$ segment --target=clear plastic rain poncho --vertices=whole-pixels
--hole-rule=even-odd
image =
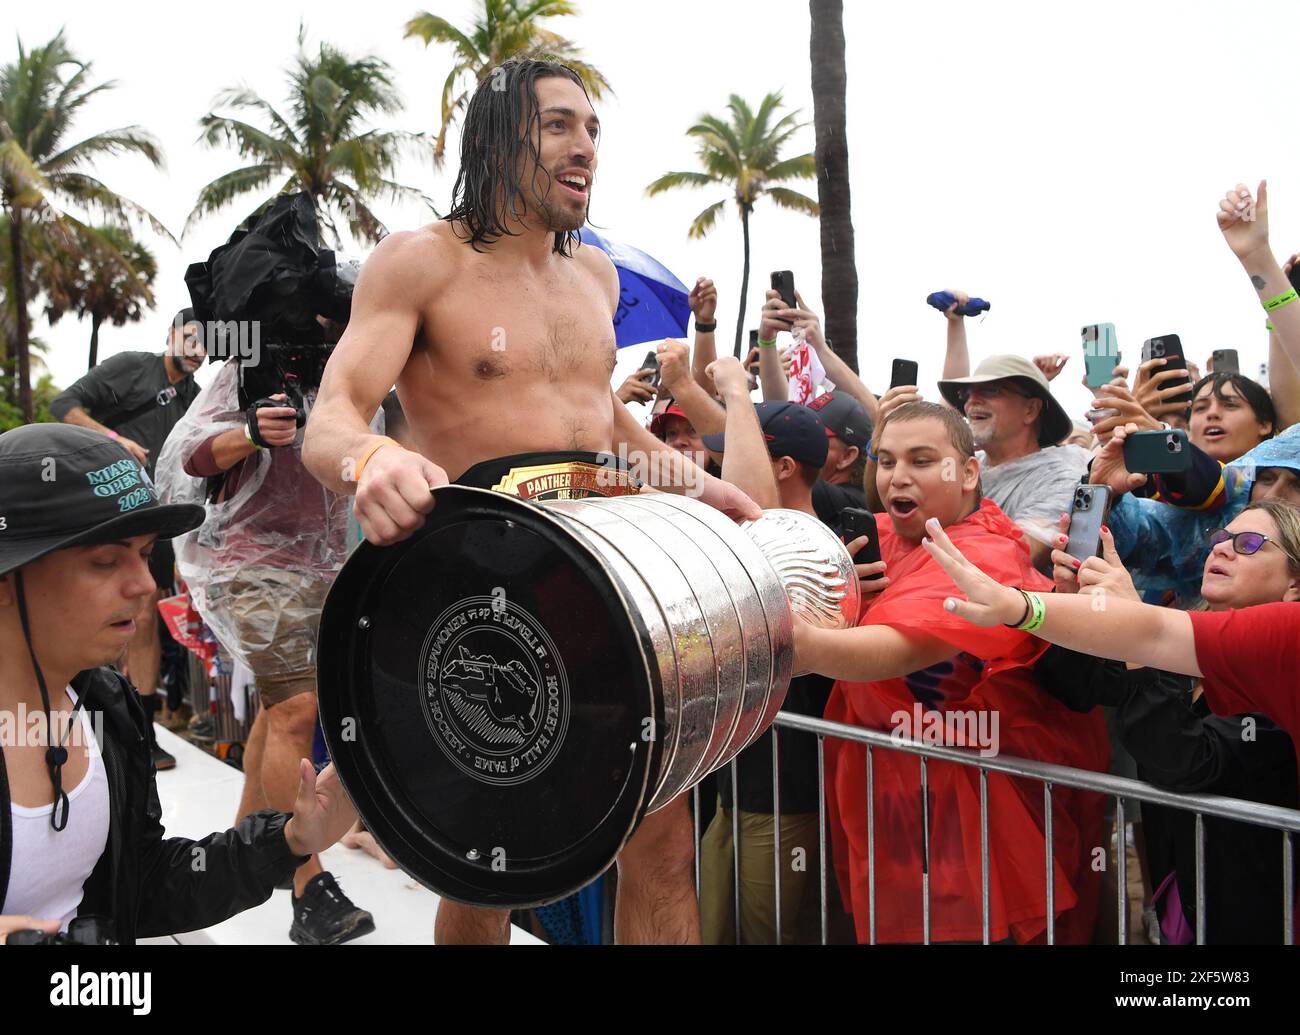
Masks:
[[[244,429],[246,417],[238,402],[239,360],[234,358],[223,365],[167,439],[157,462],[156,481],[161,497],[168,502],[204,504],[208,516],[201,527],[174,540],[177,563],[194,605],[223,646],[256,673],[301,671],[314,639],[325,592],[355,543],[349,536],[350,498],[324,488],[302,464],[302,429],[293,446],[257,450],[233,470],[238,479],[219,502],[208,502],[209,479],[186,474],[185,465],[204,442],[225,431]],[[303,394],[309,414],[315,390]],[[310,630],[311,645],[303,647],[304,630]],[[382,431],[382,410],[374,419]]]
[[[1262,468],[1284,467],[1300,471],[1300,423],[1275,436],[1223,467],[1222,504],[1205,510],[1184,509],[1164,502],[1124,495],[1111,509],[1108,521],[1120,557],[1131,574],[1136,588],[1148,602],[1169,604],[1186,610],[1199,600],[1205,562],[1210,552],[1205,540],[1209,532],[1226,526],[1248,506],[1257,471]]]

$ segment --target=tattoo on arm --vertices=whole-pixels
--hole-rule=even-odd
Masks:
[[[1266,286],[1266,281],[1262,276],[1256,275],[1251,275],[1250,279],[1257,292],[1263,292]]]

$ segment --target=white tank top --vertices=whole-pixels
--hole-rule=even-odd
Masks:
[[[71,732],[66,743],[69,752],[88,750],[91,758],[82,782],[67,792],[70,804],[68,824],[61,832],[53,830],[50,820],[53,804],[34,808],[11,804],[13,844],[8,888],[0,915],[25,915],[40,919],[59,919],[62,931],[75,916],[83,894],[83,887],[105,849],[109,835],[110,806],[108,785],[100,748],[84,709],[78,712],[80,730]],[[66,693],[75,705],[76,697],[69,686]]]

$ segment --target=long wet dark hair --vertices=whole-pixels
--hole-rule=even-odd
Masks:
[[[494,68],[490,76],[481,82],[469,104],[462,129],[460,169],[453,188],[452,209],[444,219],[461,225],[467,233],[466,241],[478,252],[480,243],[489,246],[503,235],[518,236],[507,224],[507,218],[522,219],[526,210],[524,187],[515,176],[520,156],[525,153],[539,166],[540,154],[534,135],[541,123],[535,85],[537,79],[555,76],[568,78],[586,91],[576,71],[558,62],[530,59],[511,59]],[[573,244],[579,241],[577,230],[555,232],[554,252],[571,257]],[[542,168],[549,189],[550,173]]]

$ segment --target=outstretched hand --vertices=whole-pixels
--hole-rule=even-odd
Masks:
[[[1226,242],[1237,257],[1242,259],[1261,250],[1269,250],[1267,183],[1261,179],[1257,193],[1254,197],[1246,186],[1240,183],[1228,191],[1220,202],[1216,217]]]
[[[944,602],[944,609],[976,625],[985,627],[1016,623],[1024,615],[1024,597],[1014,588],[1003,586],[982,571],[967,559],[950,540],[935,517],[926,522],[926,531],[930,536],[923,541],[924,548],[953,580],[957,588],[966,597],[947,597]]]
[[[285,840],[295,855],[311,855],[320,853],[340,840],[357,820],[356,810],[344,791],[333,764],[326,766],[318,776],[312,764],[305,758],[299,762],[300,784],[291,817],[284,827]]]

